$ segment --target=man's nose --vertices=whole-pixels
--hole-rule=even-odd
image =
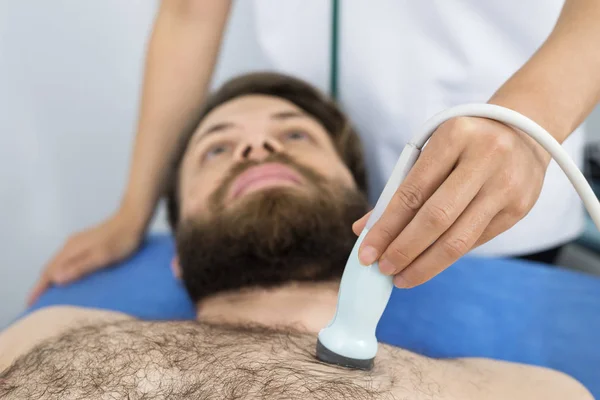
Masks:
[[[264,139],[255,143],[247,143],[241,146],[238,150],[236,155],[236,159],[241,160],[252,160],[261,161],[271,155],[275,153],[279,153],[283,151],[283,146],[276,140],[269,138]]]

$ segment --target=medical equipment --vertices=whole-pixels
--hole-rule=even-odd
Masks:
[[[397,189],[417,160],[421,150],[436,129],[447,120],[458,117],[477,117],[495,120],[520,130],[532,137],[550,154],[570,180],[579,195],[596,226],[600,229],[600,203],[581,172],[559,143],[542,127],[528,118],[510,109],[490,104],[467,104],[451,108],[436,115],[426,122],[421,131],[404,148],[385,187],[376,204],[347,261],[340,285],[336,314],[328,325],[319,332],[316,350],[317,358],[325,362],[350,368],[367,370],[373,367],[378,345],[375,334],[377,325],[390,297],[393,287],[392,277],[380,274],[377,262],[369,266],[362,266],[358,258],[358,251],[365,236],[383,213]]]

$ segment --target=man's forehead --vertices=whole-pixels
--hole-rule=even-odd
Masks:
[[[273,96],[256,94],[244,95],[228,101],[216,107],[208,113],[199,125],[199,132],[208,126],[225,121],[238,120],[242,121],[251,117],[255,118],[260,117],[268,118],[275,113],[287,112],[305,115],[304,111],[293,103],[283,98]]]

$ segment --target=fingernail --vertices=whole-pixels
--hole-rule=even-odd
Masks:
[[[360,250],[359,255],[359,259],[361,263],[365,266],[367,266],[372,264],[376,261],[377,257],[377,252],[375,248],[371,246],[367,246]]]
[[[395,266],[390,262],[386,259],[384,259],[379,261],[379,269],[382,274],[386,275],[390,275],[394,273],[395,271]]]
[[[409,287],[408,282],[401,276],[403,275],[398,275],[394,277],[394,284],[397,288],[404,289],[408,288]]]

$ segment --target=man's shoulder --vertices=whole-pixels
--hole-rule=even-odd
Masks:
[[[115,322],[121,320],[132,319],[132,317],[118,312],[88,308],[69,306],[53,306],[37,310],[15,322],[0,334],[0,371],[6,368],[19,356],[27,352],[36,345],[45,340],[58,335],[70,329],[83,325],[107,322]]]
[[[101,322],[109,322],[126,319],[131,319],[132,317],[122,313],[100,309],[63,305],[46,307],[35,311],[18,320],[0,334],[0,344],[6,333],[24,330],[31,327],[31,330],[41,330],[54,332],[73,327],[73,325],[78,325]]]
[[[550,399],[589,400],[594,400],[593,396],[583,384],[574,378],[564,373],[554,370],[538,367],[530,367],[534,370],[530,373],[539,380],[538,392],[541,398]]]
[[[21,323],[27,320],[45,320],[52,317],[61,316],[71,319],[76,319],[100,317],[100,316],[112,318],[117,316],[129,318],[129,316],[123,313],[97,308],[84,307],[68,305],[53,305],[38,309],[26,315],[17,321],[13,325]]]
[[[572,400],[593,400],[594,398],[584,385],[569,375],[549,368],[485,359],[464,359],[464,365],[466,369],[474,371],[484,377],[483,382],[492,377],[493,383],[489,389],[495,392],[494,398],[511,398],[557,400],[567,399]]]

